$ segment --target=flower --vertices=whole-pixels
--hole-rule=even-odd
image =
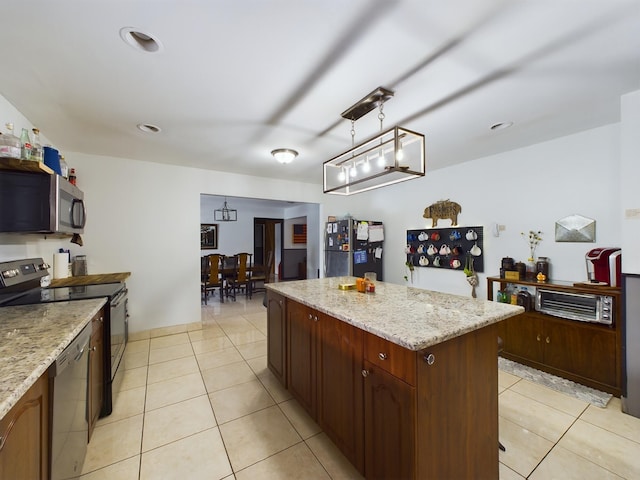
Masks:
[[[542,240],[542,231],[530,231],[526,235],[525,232],[521,232],[521,236],[528,242],[530,251],[530,256],[527,261],[533,262],[535,258],[535,250],[538,245]]]

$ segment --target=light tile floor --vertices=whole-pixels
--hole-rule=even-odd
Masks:
[[[125,354],[125,372],[122,390],[116,401],[112,415],[99,420],[88,448],[82,480],[208,479],[358,479],[362,478],[266,368],[266,310],[259,295],[248,301],[239,295],[237,301],[220,304],[215,297],[201,311],[201,322],[163,328],[132,335]],[[499,377],[500,440],[506,447],[506,452],[500,452],[500,479],[640,479],[640,419],[621,413],[619,399],[613,398],[606,409],[599,408],[501,371]]]

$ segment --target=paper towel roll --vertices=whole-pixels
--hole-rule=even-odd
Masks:
[[[69,275],[69,253],[54,253],[53,262],[53,278],[56,279],[67,278]]]

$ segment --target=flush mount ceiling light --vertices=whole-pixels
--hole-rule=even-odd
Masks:
[[[424,135],[398,126],[383,131],[382,126],[384,118],[383,105],[395,93],[380,86],[340,115],[351,122],[352,148],[323,163],[323,179],[324,193],[343,195],[350,195],[425,176],[425,154]],[[355,146],[355,121],[377,107],[379,110],[380,132]]]
[[[146,133],[159,133],[161,130],[161,128],[157,126],[150,124],[138,124],[137,127],[140,130]]]
[[[297,156],[298,152],[291,149],[282,148],[271,151],[272,156],[281,164],[287,164],[292,162]]]
[[[122,40],[136,50],[146,53],[158,53],[163,49],[162,44],[152,35],[134,27],[125,27],[120,30],[120,36]]]
[[[237,210],[229,208],[227,202],[226,197],[222,208],[214,210],[214,221],[221,221],[225,222],[232,221],[237,221]]]

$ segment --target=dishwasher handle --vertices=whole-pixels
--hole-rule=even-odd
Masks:
[[[80,361],[89,344],[91,333],[91,325],[87,324],[83,329],[59,355],[53,364],[53,368],[50,375],[52,377],[56,377],[59,375],[74,362]]]

